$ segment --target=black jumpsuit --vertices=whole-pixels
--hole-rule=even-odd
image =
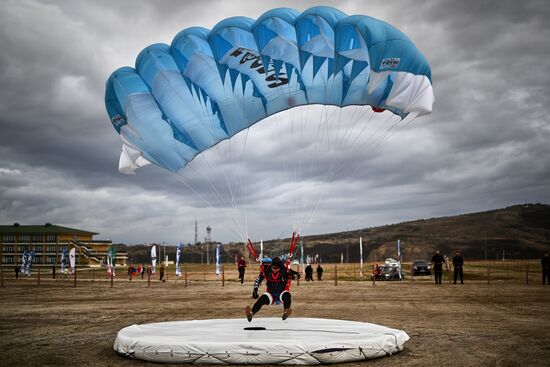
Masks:
[[[261,271],[254,284],[254,292],[256,293],[261,282],[265,279],[266,281],[266,291],[255,303],[252,308],[252,313],[254,314],[258,312],[263,305],[276,304],[282,303],[285,309],[289,309],[291,305],[291,295],[289,291],[290,289],[291,280],[300,277],[299,273],[291,269],[281,268],[279,272],[274,273],[269,265],[262,265],[260,268]]]

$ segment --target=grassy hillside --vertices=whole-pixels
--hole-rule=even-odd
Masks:
[[[452,255],[455,250],[461,250],[464,257],[471,259],[481,259],[485,257],[485,248],[490,259],[502,258],[503,251],[507,259],[539,258],[546,251],[550,251],[550,205],[538,204],[527,204],[489,211],[438,218],[424,219],[382,226],[329,234],[306,236],[304,240],[304,252],[311,256],[320,255],[324,262],[339,262],[343,253],[344,261],[359,262],[359,237],[363,237],[363,256],[370,261],[378,260],[397,255],[396,242],[400,239],[404,261],[431,257],[436,248],[446,255]],[[290,238],[280,240],[264,241],[265,253],[269,256],[279,256],[282,249],[288,251]],[[184,262],[197,262],[206,261],[206,246],[185,247]],[[244,250],[243,244],[225,244],[222,258],[225,263]],[[128,257],[144,262],[147,257],[147,246],[128,246]],[[175,247],[166,247],[171,260],[175,258]],[[211,263],[214,259],[214,246],[210,246]]]

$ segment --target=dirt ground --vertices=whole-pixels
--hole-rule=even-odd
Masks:
[[[452,285],[447,282],[437,287],[427,278],[422,281],[382,282],[339,281],[336,287],[332,278],[321,282],[293,284],[293,316],[343,319],[375,323],[405,330],[411,338],[402,352],[388,357],[342,366],[550,366],[550,286],[500,281],[466,281],[466,285]],[[19,280],[4,278],[5,287],[0,288],[0,366],[159,366],[152,363],[124,358],[113,351],[113,344],[118,330],[131,324],[181,320],[244,317],[244,306],[251,303],[251,279],[242,286],[233,280],[236,276],[230,272],[223,288],[220,281],[205,281],[200,278],[190,279],[187,288],[181,279],[175,282],[173,275],[165,284],[154,279],[149,289],[146,281],[117,279],[112,289],[108,280],[95,275],[94,281],[84,275],[74,289],[72,281],[54,280],[44,275],[38,288],[36,278]],[[282,310],[279,305],[262,309],[260,316],[279,316]]]

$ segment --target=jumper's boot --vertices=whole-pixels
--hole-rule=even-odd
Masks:
[[[282,320],[285,320],[291,315],[292,311],[289,307],[288,309],[284,309],[283,315],[282,316]]]
[[[251,322],[252,320],[253,315],[251,310],[250,306],[246,306],[245,310],[246,316],[248,321]]]

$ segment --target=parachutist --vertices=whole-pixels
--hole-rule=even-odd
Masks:
[[[292,314],[291,305],[291,300],[290,285],[292,279],[300,278],[300,274],[292,269],[286,268],[281,258],[275,257],[270,264],[262,264],[260,267],[260,273],[254,284],[252,297],[257,300],[252,307],[247,306],[245,312],[249,323],[255,314],[265,305],[276,304],[283,304],[284,309],[282,319],[285,320]],[[264,279],[266,280],[266,292],[261,296],[257,295],[259,286]]]

